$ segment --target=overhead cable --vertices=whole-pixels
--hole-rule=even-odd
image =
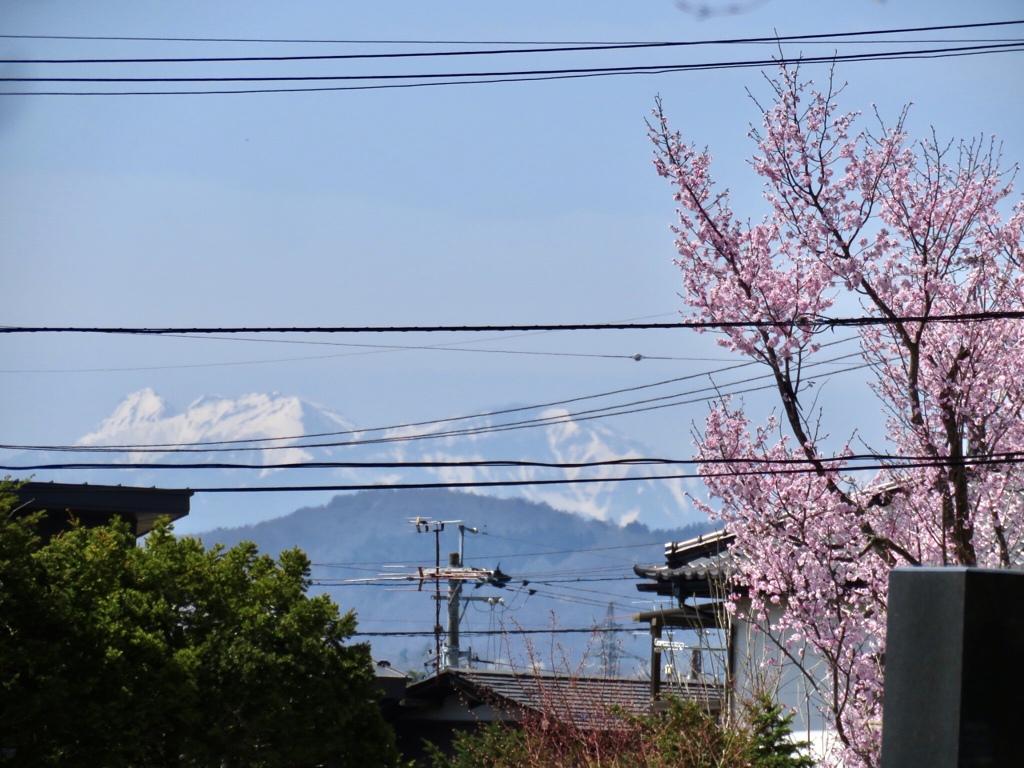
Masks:
[[[720,465],[752,464],[751,458],[680,459],[651,457],[634,457],[582,462],[550,462],[527,460],[443,460],[419,461],[317,461],[270,464],[201,462],[197,463],[82,463],[57,463],[16,466],[0,465],[0,470],[83,470],[87,469],[124,470],[155,469],[185,470],[208,469],[250,469],[257,470],[280,469],[415,469],[484,468],[586,469],[618,467]],[[932,456],[897,454],[863,453],[814,458],[823,464],[871,461],[917,462],[934,460]],[[757,460],[761,464],[782,466],[807,464],[810,460],[806,458],[794,458]],[[995,454],[1002,457],[1013,456],[1017,454]],[[971,459],[978,459],[983,456],[975,455]]]
[[[268,437],[167,443],[113,444],[98,447],[117,449],[209,447],[263,444],[271,442],[297,441],[321,438],[404,430],[486,418],[549,408],[595,399],[644,390],[721,373],[757,364],[757,361],[748,360],[736,364],[665,380],[608,391],[541,403],[444,418],[374,427]],[[47,450],[72,449],[76,446],[36,446],[32,449]],[[821,345],[825,347],[847,342],[853,339],[843,339]]]
[[[501,83],[550,81],[615,76],[667,74],[746,68],[764,69],[769,67],[947,58],[1024,51],[1024,42],[1014,41],[1009,43],[854,54],[836,54],[824,56],[804,56],[708,63],[610,67],[572,68],[545,70],[484,71],[470,72],[359,75],[328,75],[249,77],[76,78],[0,77],[0,83],[67,83],[113,85],[119,84],[284,83],[365,82],[359,85],[316,85],[312,86],[211,88],[205,89],[152,90],[0,91],[0,96],[73,96],[84,97],[115,96],[196,96],[357,91],[467,85],[489,85]]]
[[[1024,318],[1024,311],[1006,310],[949,314],[913,315],[890,317],[869,316],[849,317],[804,316],[782,320],[703,321],[695,320],[671,323],[597,323],[506,325],[487,325],[341,326],[263,326],[241,327],[150,327],[22,326],[0,325],[0,334],[62,333],[159,336],[172,334],[297,333],[321,334],[358,333],[459,333],[498,332],[685,329],[702,330],[743,328],[769,329],[774,328],[789,328],[817,330],[845,327],[862,327],[903,323],[967,323]]]
[[[476,630],[460,629],[460,635],[531,635],[535,634],[618,633],[636,633],[637,629],[620,627],[604,627],[596,626],[589,628],[566,628],[528,629]],[[430,631],[357,631],[352,634],[353,637],[434,637],[435,633]]]
[[[807,460],[808,465],[767,470],[761,468],[721,472],[613,477],[510,480],[443,482],[303,485],[287,486],[217,486],[188,488],[195,493],[270,493],[293,492],[340,492],[486,488],[633,482],[657,480],[700,480],[717,477],[740,477],[751,476],[816,474],[822,471]],[[962,466],[1014,465],[1024,463],[1024,453],[1008,453],[959,459],[943,457],[919,461],[884,463],[837,467],[834,471],[839,472],[885,471]],[[755,466],[763,463],[756,456],[739,463]]]
[[[711,385],[694,390],[625,403],[516,421],[439,431],[327,442],[253,446],[239,445],[212,447],[202,444],[182,444],[175,447],[161,446],[101,445],[84,446],[0,445],[0,449],[13,450],[88,453],[209,453],[225,452],[277,451],[298,449],[348,447],[408,442],[490,434],[642,412],[706,401],[708,397],[698,397],[687,400],[677,399],[707,392],[733,395],[774,388],[775,383],[735,390],[737,385],[755,381],[774,380],[770,373],[721,385]],[[810,382],[837,374],[868,368],[868,362],[827,373],[805,377],[803,381]],[[806,367],[825,365],[857,355],[856,353],[814,363]],[[350,430],[338,434],[358,434],[361,430]],[[524,410],[536,410],[535,405]],[[695,374],[691,377],[703,376],[708,374]]]
[[[0,369],[0,373],[15,374],[62,373],[103,373],[154,370],[171,370],[254,365],[333,359],[344,357],[364,356],[406,351],[430,351],[561,357],[578,357],[640,361],[656,360],[661,361],[715,361],[715,358],[705,358],[639,354],[596,354],[529,350],[487,349],[469,346],[499,339],[530,337],[552,333],[547,330],[516,335],[424,345],[345,342],[294,339],[249,338],[238,336],[167,334],[161,338],[173,338],[273,344],[359,348],[360,351],[334,354],[238,361],[224,361],[209,363],[83,368],[27,369]]]
[[[828,42],[847,41],[859,44],[872,41],[850,40],[854,38],[914,33],[1000,27],[1024,24],[1024,20],[890,29],[878,29],[849,32],[697,40],[663,41],[553,42],[549,43],[533,42],[414,41],[308,40],[269,40],[157,38],[87,37],[0,35],[0,38],[66,40],[174,42],[216,42],[358,44],[460,44],[538,46],[476,50],[399,52],[343,54],[314,54],[271,56],[138,57],[134,58],[64,58],[0,59],[0,64],[120,64],[253,62],[348,60],[558,53],[757,44],[779,45],[786,43],[823,41]],[[914,41],[901,40],[896,42],[939,42],[934,40]],[[976,40],[958,40],[953,42],[983,42]]]
[[[562,554],[581,554],[623,549],[632,549],[664,546],[664,540],[654,541],[634,544],[579,548],[568,550],[551,548],[550,550],[521,553],[486,553],[475,556],[471,559],[478,562],[484,560],[496,559],[503,560],[507,558],[543,556]],[[378,570],[382,567],[398,564],[376,561],[355,561],[351,562],[313,562],[309,564],[313,567],[338,568],[360,570]],[[479,534],[515,541],[520,541],[481,530]],[[594,570],[605,569],[606,565],[587,569],[576,570]],[[522,541],[533,546],[545,546],[539,543]],[[358,567],[371,565],[378,566],[374,569]],[[560,569],[559,573],[566,572]]]
[[[386,44],[419,45],[609,45],[647,44],[652,41],[552,41],[409,39],[258,38],[211,38],[189,37],[68,35],[0,34],[0,39],[19,39],[81,41],[173,42],[202,43],[261,43],[284,44]],[[747,38],[706,41],[715,44],[769,41],[794,41],[819,38],[828,39],[877,34],[899,34],[998,27],[1024,24],[1024,19],[1003,21],[872,30],[868,31],[784,36],[769,38]]]
[[[652,383],[532,405],[501,409],[473,414],[384,426],[270,437],[166,443],[112,444],[101,446],[0,446],[20,450],[67,450],[101,448],[131,450],[142,449],[213,448],[221,446],[248,446],[274,442],[299,441],[319,438],[405,430],[487,418],[548,408],[648,389],[755,365],[757,361],[747,361],[729,366]],[[292,444],[284,447],[303,447],[300,445]],[[304,443],[305,447],[314,447]]]
[[[1024,49],[1024,41],[1013,41],[970,46],[962,45],[940,48],[818,56],[781,57],[741,61],[688,64],[631,65],[612,67],[576,67],[552,69],[532,69],[489,71],[401,73],[379,74],[173,76],[109,76],[105,77],[53,76],[0,76],[0,83],[73,83],[106,84],[208,83],[329,82],[423,80],[442,80],[488,78],[514,78],[555,77],[568,75],[591,76],[698,71],[718,69],[778,66],[820,63],[867,61],[1004,52]]]

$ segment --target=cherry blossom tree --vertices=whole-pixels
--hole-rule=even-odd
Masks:
[[[794,69],[784,67],[770,83],[773,103],[756,103],[763,121],[748,133],[758,148],[749,165],[762,182],[768,211],[757,221],[742,220],[730,207],[729,192],[714,185],[709,151],[695,148],[670,129],[659,99],[650,126],[657,172],[673,184],[680,218],[674,229],[685,298],[693,320],[715,325],[721,345],[765,365],[778,392],[778,410],[755,425],[742,404],[723,397],[713,406],[695,443],[710,496],[702,505],[736,533],[737,581],[749,596],[749,618],[782,612],[777,627],[810,646],[824,662],[826,715],[842,746],[832,758],[853,767],[878,765],[888,572],[894,567],[919,564],[1006,567],[1021,559],[1024,537],[1022,458],[1024,450],[1024,205],[1011,199],[1014,169],[1004,170],[995,138],[943,143],[936,135],[913,141],[905,130],[906,108],[889,127],[879,117],[873,129],[859,128],[860,114],[840,112],[834,81],[819,91]],[[855,434],[837,442],[826,433],[829,414],[819,407],[809,367],[825,357],[822,334],[839,308],[857,304],[866,323],[852,324],[884,422],[885,445],[863,446]],[[872,455],[873,472],[854,471],[865,454]]]

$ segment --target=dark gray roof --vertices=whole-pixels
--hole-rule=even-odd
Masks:
[[[733,555],[731,548],[735,540],[735,535],[723,530],[681,542],[670,542],[665,545],[665,565],[634,565],[634,571],[638,576],[651,582],[638,584],[638,591],[655,592],[661,595],[681,597],[692,596],[712,596],[713,585],[728,577],[731,570]]]
[[[18,498],[17,508],[20,515],[44,510],[49,514],[40,529],[46,539],[66,526],[69,516],[77,519],[86,525],[104,524],[115,518],[120,518],[128,522],[134,535],[141,536],[150,531],[160,517],[165,517],[173,521],[189,514],[192,491],[187,489],[140,488],[136,487],[45,482],[30,482],[20,485],[14,492]]]
[[[537,712],[556,714],[558,718],[579,725],[607,725],[614,720],[613,710],[618,709],[636,715],[649,713],[651,706],[651,690],[649,681],[636,678],[609,678],[534,672],[520,672],[487,670],[447,669],[437,677],[427,679],[408,687],[407,698],[434,698],[454,690],[471,699],[488,703],[499,709],[513,709],[520,708]],[[696,700],[715,712],[721,710],[721,689],[711,683],[683,683],[678,685],[662,686],[662,695],[674,695],[680,698]]]

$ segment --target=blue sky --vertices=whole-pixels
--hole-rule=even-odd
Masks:
[[[123,97],[0,96],[0,245],[6,282],[0,324],[20,326],[322,326],[577,323],[675,319],[679,279],[672,260],[670,190],[652,169],[644,121],[659,93],[676,129],[715,152],[718,177],[734,191],[736,209],[759,216],[758,188],[743,162],[753,149],[745,129],[758,116],[744,89],[766,94],[757,69],[352,92]],[[5,443],[69,443],[92,429],[129,393],[149,386],[182,409],[201,395],[278,391],[318,402],[365,426],[439,418],[634,386],[715,367],[730,359],[705,338],[678,331],[607,332],[498,337],[468,345],[497,352],[381,350],[241,341],[74,336],[0,336],[0,440]],[[1010,20],[1024,15],[1014,0],[849,0],[837,2],[774,0],[702,19],[667,0],[562,2],[75,2],[0,0],[0,35],[218,38],[569,41],[697,40],[853,31]],[[872,102],[891,119],[911,100],[910,131],[951,137],[997,134],[1008,165],[1024,158],[1021,53],[839,66],[837,79],[849,81],[842,107],[870,112]],[[0,37],[0,58],[210,56],[349,51],[357,46],[42,40]],[[503,57],[472,64],[493,69],[696,62],[772,56],[771,48],[709,46],[683,50]],[[664,456],[689,454],[689,423],[704,411],[697,406],[622,419],[620,426]],[[450,61],[290,65],[295,73],[447,71]],[[469,340],[452,336],[357,336],[298,340],[419,346]],[[831,392],[878,412],[858,382],[835,380]],[[43,65],[5,65],[0,76],[38,76],[55,71]],[[969,33],[972,38],[1021,37],[1020,26]],[[785,53],[831,53],[835,48],[786,45]],[[358,47],[359,51],[412,50],[408,45]],[[195,65],[182,73],[210,74],[214,65]],[[805,73],[820,80],[828,68],[809,65]],[[631,361],[632,353],[675,359]]]

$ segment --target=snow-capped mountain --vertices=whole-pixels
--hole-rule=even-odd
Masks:
[[[146,447],[146,452],[136,451],[125,454],[124,463],[136,463],[148,460],[175,461],[182,447],[199,448],[204,461],[213,461],[213,453],[233,453],[232,461],[268,464],[314,461],[314,454],[299,446],[301,436],[329,432],[352,431],[354,426],[339,416],[295,397],[249,393],[235,400],[222,397],[204,397],[194,401],[184,412],[177,412],[149,388],[128,395],[95,431],[77,440],[78,445],[90,447],[123,445]],[[195,462],[197,454],[192,452],[190,462]],[[263,445],[264,450],[249,450]]]
[[[277,394],[248,394],[237,398],[203,397],[179,411],[149,388],[128,395],[95,430],[76,441],[84,452],[20,456],[10,463],[37,466],[48,463],[171,464],[177,468],[34,471],[35,479],[148,486],[212,488],[303,486],[364,486],[428,483],[492,483],[513,481],[522,485],[467,488],[472,492],[546,503],[557,509],[620,524],[638,521],[652,527],[669,528],[704,520],[687,501],[683,479],[615,482],[615,478],[672,473],[664,468],[616,465],[561,469],[525,465],[475,466],[463,462],[495,461],[577,463],[639,458],[650,455],[643,446],[598,420],[576,421],[564,409],[533,410],[389,429],[360,428],[341,415],[297,397]],[[240,518],[209,517],[197,529],[248,522],[284,514],[314,500],[308,495],[287,500],[282,493],[205,493],[195,496],[192,510],[236,510]],[[343,467],[283,468],[278,465],[312,462],[415,463],[463,463],[457,467]],[[543,484],[563,477],[589,481],[569,484]],[[198,468],[193,465],[214,463],[218,468]]]

